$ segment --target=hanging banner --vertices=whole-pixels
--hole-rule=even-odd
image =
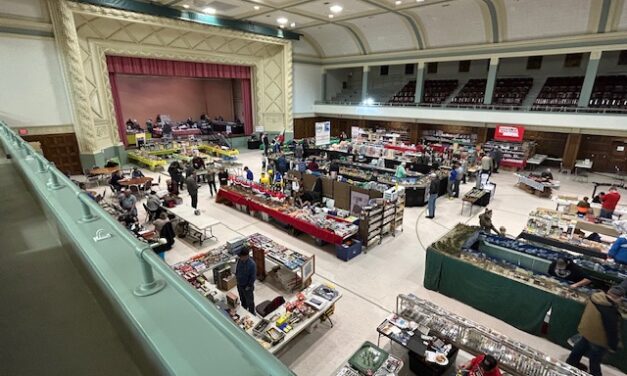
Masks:
[[[326,145],[330,143],[330,132],[331,124],[329,120],[325,122],[315,122],[315,145],[318,146],[322,145]]]
[[[501,141],[523,142],[525,128],[523,126],[509,125],[497,125],[495,131],[494,140]]]

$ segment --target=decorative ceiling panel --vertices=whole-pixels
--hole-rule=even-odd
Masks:
[[[343,8],[341,12],[334,14],[334,20],[340,20],[347,17],[351,17],[368,14],[379,11],[382,9],[365,1],[357,0],[317,0],[315,1],[309,1],[296,6],[287,8],[287,10],[294,10],[302,14],[308,14],[322,18],[328,18],[328,15],[332,13],[330,10],[330,6],[338,5]]]
[[[345,22],[355,26],[364,37],[372,53],[383,52],[405,50],[417,49],[418,45],[416,39],[415,34],[405,19],[398,15],[393,13],[386,13],[352,20]]]
[[[318,54],[314,47],[307,41],[303,38],[300,39],[300,40],[292,42],[293,46],[293,52],[298,55],[313,56],[318,57]]]
[[[627,30],[627,1],[624,1],[622,11],[619,18],[618,17],[618,21],[616,29],[620,31],[624,31]]]
[[[247,19],[250,21],[267,24],[275,27],[279,26],[277,20],[283,17],[287,19],[288,21],[286,25],[287,27],[291,22],[295,22],[297,28],[301,27],[305,27],[314,23],[317,22],[315,19],[291,13],[284,11],[278,10],[267,14],[255,16]]]
[[[590,14],[592,6],[598,6],[601,0],[550,0],[550,7],[547,0],[502,0],[507,14],[506,31],[505,38],[509,41],[533,39],[582,34],[587,33]]]
[[[479,3],[473,0],[463,0],[414,8],[406,12],[417,17],[420,21],[422,27],[423,37],[428,48],[455,46],[469,44],[478,44],[487,42],[485,20]]]
[[[360,48],[354,38],[346,28],[332,24],[326,24],[324,25],[311,27],[303,29],[303,31],[312,37],[320,46],[325,56],[338,56],[357,55],[361,54]]]

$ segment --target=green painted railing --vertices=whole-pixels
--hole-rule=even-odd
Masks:
[[[139,241],[64,175],[9,128],[4,122],[0,121],[0,139],[5,152],[19,171],[64,239],[76,252],[81,262],[121,320],[125,327],[152,362],[151,366],[163,374],[182,375],[294,375],[291,371],[222,313],[215,306],[175,273],[155,254],[147,243]]]

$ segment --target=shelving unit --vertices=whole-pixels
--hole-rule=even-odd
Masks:
[[[398,229],[402,229],[405,201],[404,189],[398,189],[395,198],[391,199],[377,199],[373,205],[363,208],[360,217],[360,224],[359,233],[364,247],[368,247],[375,244],[380,244],[384,236],[389,235],[395,236]],[[391,190],[396,190],[396,188],[391,188]]]
[[[390,131],[382,129],[378,129],[374,131],[367,129],[359,128],[359,141],[377,143],[395,145],[402,143],[409,144],[410,142],[409,131],[399,130]]]
[[[450,133],[439,130],[423,130],[422,137],[425,141],[444,144],[451,144],[451,145],[456,143],[462,146],[473,146],[477,144],[477,134],[466,134]]]

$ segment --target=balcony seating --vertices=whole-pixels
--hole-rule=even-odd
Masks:
[[[597,77],[594,85],[592,94],[589,103],[589,107],[596,108],[604,108],[627,109],[627,75],[618,76],[601,76]]]
[[[459,83],[458,80],[426,80],[424,84],[424,93],[422,103],[435,104],[442,104],[453,92],[457,88]]]
[[[584,79],[583,75],[573,77],[551,77],[547,79],[543,87],[534,102],[534,106],[549,107],[577,107],[579,98]]]
[[[416,80],[410,81],[398,92],[387,102],[388,104],[409,103],[414,103],[415,92],[416,86]]]
[[[470,105],[475,104],[483,104],[484,100],[485,90],[487,83],[487,79],[470,79],[462,89],[457,95],[456,97],[452,99],[451,103],[456,104],[462,105],[466,104]]]
[[[533,78],[502,78],[497,80],[494,91],[492,104],[496,105],[517,106],[521,106],[525,98],[528,94],[533,82]]]

